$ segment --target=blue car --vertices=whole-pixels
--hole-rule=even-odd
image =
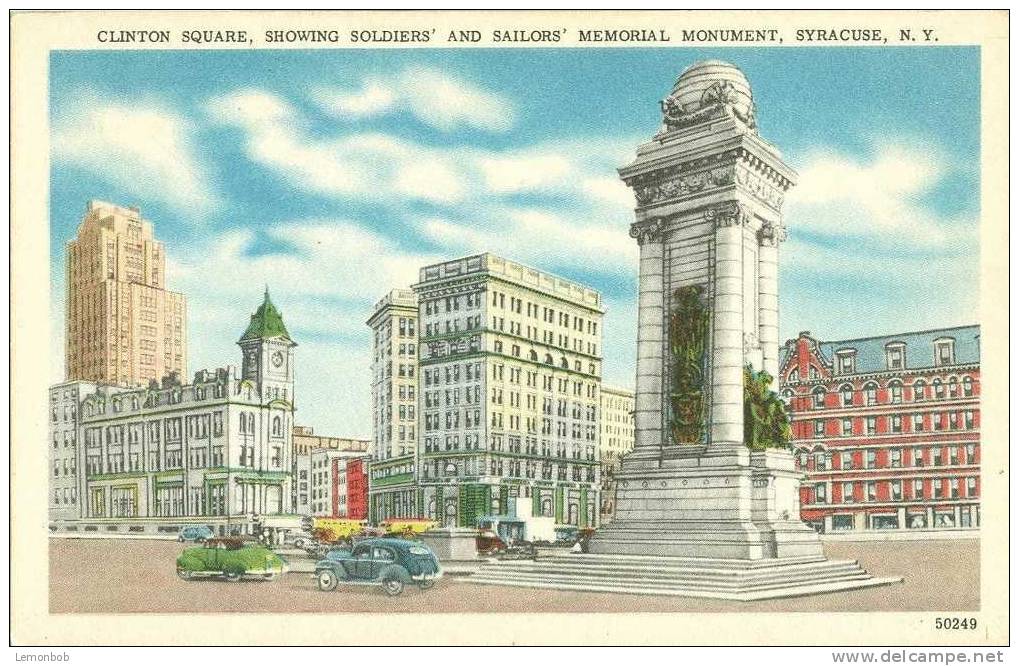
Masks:
[[[427,545],[420,542],[394,538],[372,538],[360,541],[351,548],[335,548],[329,551],[325,558],[316,563],[315,576],[319,589],[323,591],[333,591],[340,585],[368,585],[381,586],[388,596],[400,595],[406,585],[416,584],[422,589],[430,589],[443,574],[437,558]]]
[[[186,526],[181,528],[178,535],[178,542],[193,542],[202,543],[214,536],[213,530],[207,526]]]

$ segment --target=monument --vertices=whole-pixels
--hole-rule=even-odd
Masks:
[[[751,86],[739,68],[719,61],[703,61],[686,69],[662,104],[663,128],[650,142],[639,147],[635,162],[619,170],[624,182],[634,190],[637,208],[630,234],[640,245],[637,381],[635,404],[635,445],[617,473],[616,518],[592,541],[591,552],[753,559],[822,554],[819,536],[799,520],[798,477],[791,453],[783,449],[750,450],[745,439],[744,373],[747,368],[778,378],[778,253],[785,236],[781,210],[786,191],[795,183],[796,174],[758,133]]]
[[[855,562],[826,560],[818,533],[799,520],[800,476],[781,430],[788,427],[773,391],[778,373],[778,249],[786,234],[782,221],[783,199],[797,177],[775,148],[759,135],[752,91],[746,76],[732,64],[712,60],[697,63],[685,70],[661,105],[663,128],[637,151],[636,160],[618,171],[637,199],[630,234],[640,245],[637,373],[634,450],[623,457],[618,473],[615,518],[592,537],[586,555],[560,555],[531,562],[502,563],[485,567],[470,580],[480,583],[752,600],[874,586],[901,580],[872,577]]]

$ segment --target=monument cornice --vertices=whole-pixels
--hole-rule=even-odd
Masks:
[[[737,146],[677,163],[664,163],[655,168],[624,177],[624,182],[633,189],[638,209],[665,202],[678,200],[729,187],[737,187],[767,207],[779,212],[784,202],[785,193],[793,183],[791,178],[757,154],[743,146]]]

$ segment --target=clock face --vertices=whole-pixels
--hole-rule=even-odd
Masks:
[[[283,355],[280,351],[276,351],[271,358],[273,366],[279,368],[283,363]]]

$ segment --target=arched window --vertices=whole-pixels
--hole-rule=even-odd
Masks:
[[[890,403],[899,404],[903,401],[903,390],[902,383],[897,380],[891,380],[888,385]]]
[[[799,374],[798,369],[793,369],[788,376],[788,381],[795,382],[799,380]]]
[[[282,429],[281,420],[279,416],[273,416],[272,431],[274,436],[282,436]]]
[[[529,353],[529,360],[536,362],[538,361],[538,357],[537,352],[532,349]]]
[[[965,376],[962,381],[963,389],[963,396],[969,397],[973,395],[973,379],[969,376]]]
[[[822,408],[825,406],[825,402],[826,390],[822,387],[817,387],[812,391],[813,405],[816,408]]]
[[[563,369],[569,369],[569,365],[568,361],[565,357],[561,357],[561,359],[560,364]]]
[[[937,399],[944,398],[945,394],[945,389],[943,384],[940,379],[935,379],[932,383],[933,390],[934,396]]]
[[[921,401],[925,399],[926,385],[923,379],[919,379],[914,382],[913,387],[913,401]]]
[[[247,433],[247,415],[243,413],[239,413],[239,432],[242,434]]]
[[[957,379],[955,376],[951,376],[948,382],[948,391],[949,397],[956,398],[954,397],[959,397],[959,384]]]
[[[554,360],[551,354],[546,354],[545,359],[545,363],[549,365],[553,365],[554,364]]]
[[[839,390],[840,392],[842,405],[847,407],[853,405],[854,391],[851,384],[843,384]]]
[[[864,385],[863,390],[865,398],[865,405],[873,405],[877,404],[877,394],[878,386],[876,382],[869,382]]]
[[[137,411],[139,404],[139,402],[137,396],[133,396],[131,400],[132,409]]]

